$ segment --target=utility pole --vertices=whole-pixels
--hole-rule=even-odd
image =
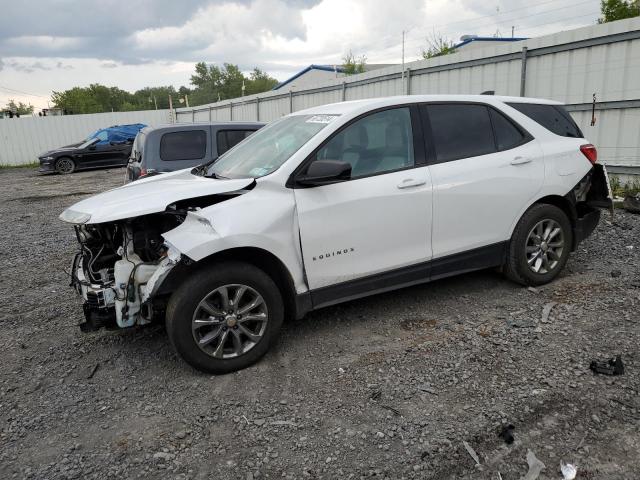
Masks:
[[[189,108],[189,105],[188,96],[189,95],[185,94],[185,99],[186,107]]]
[[[155,108],[155,110],[158,110],[157,99],[155,95],[153,97]]]
[[[171,123],[174,123],[174,117],[173,110],[172,97],[173,96],[169,95],[169,111]]]
[[[512,27],[512,38],[514,38],[514,31],[515,27],[513,25]]]

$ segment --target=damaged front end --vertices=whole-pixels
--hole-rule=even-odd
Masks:
[[[123,328],[149,323],[164,310],[164,300],[154,297],[159,287],[172,269],[181,261],[182,257],[178,251],[162,239],[162,233],[177,227],[185,217],[176,212],[165,212],[116,222],[74,226],[80,250],[74,257],[71,272],[71,284],[84,299],[83,309],[86,321],[81,327],[84,332],[102,328]]]
[[[597,226],[599,222],[601,214],[601,209],[608,209],[613,216],[613,197],[607,172],[604,166],[596,163],[590,171],[580,181],[567,196],[574,208],[574,219],[575,229],[574,248],[583,240],[590,236]]]

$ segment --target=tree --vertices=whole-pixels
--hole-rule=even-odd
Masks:
[[[246,94],[249,95],[271,90],[278,84],[278,81],[274,78],[270,76],[265,72],[256,67],[249,75],[249,79],[246,83]]]
[[[52,97],[52,101],[56,107],[61,108],[68,114],[78,114],[95,113],[115,111],[120,111],[132,109],[140,110],[149,108],[148,104],[137,101],[134,95],[116,87],[109,87],[98,84],[92,84],[88,87],[77,87],[61,92],[53,92]]]
[[[247,78],[237,65],[226,63],[221,67],[214,65],[208,65],[204,62],[198,62],[195,67],[195,73],[191,77],[191,83],[195,88],[188,92],[191,105],[198,105],[241,96],[243,82],[245,86],[245,94],[257,94],[271,89],[279,82],[256,67]]]
[[[174,100],[177,98],[177,90],[172,86],[163,86],[159,87],[146,87],[137,91],[132,95],[136,98],[134,104],[145,110],[150,109],[156,109],[156,103],[158,109],[169,109],[169,96],[173,96]]]
[[[33,114],[34,108],[31,104],[27,104],[20,102],[16,103],[12,98],[6,105],[5,110],[9,111],[18,115],[29,115]]]
[[[640,16],[640,0],[601,0],[601,12],[603,16],[597,20],[600,24],[618,20]]]
[[[365,71],[366,59],[366,55],[361,55],[360,57],[356,57],[350,49],[349,52],[343,56],[343,61],[342,68],[344,73],[348,75],[362,73]]]
[[[441,35],[434,32],[431,36],[426,39],[427,47],[422,50],[421,54],[424,60],[444,55],[455,53],[454,42]]]

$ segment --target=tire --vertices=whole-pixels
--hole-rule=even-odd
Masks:
[[[505,274],[510,280],[523,285],[534,286],[546,284],[555,279],[566,265],[573,243],[573,231],[570,220],[560,208],[549,204],[535,204],[527,210],[517,224],[510,241],[507,256],[503,270]]]
[[[76,168],[75,162],[71,158],[67,157],[61,157],[56,161],[55,168],[56,172],[60,174],[70,174],[74,172]]]
[[[171,295],[166,312],[166,325],[169,338],[178,354],[189,364],[196,369],[206,373],[223,374],[243,369],[257,362],[276,341],[284,316],[283,300],[278,288],[272,279],[263,271],[249,264],[238,262],[227,262],[198,270]],[[237,306],[232,302],[243,286],[244,288]],[[228,298],[226,310],[224,303],[224,290]],[[246,309],[255,304],[254,309]]]

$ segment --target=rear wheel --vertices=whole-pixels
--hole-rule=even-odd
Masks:
[[[177,290],[172,294],[167,310],[166,321],[169,337],[179,355],[193,367],[204,372],[222,374],[246,368],[261,358],[275,341],[284,317],[283,303],[279,290],[271,278],[263,271],[251,265],[238,262],[229,262],[198,271]]]
[[[56,161],[55,168],[57,173],[64,174],[69,174],[75,172],[75,162],[71,158],[67,157],[61,157]]]
[[[512,236],[504,269],[507,276],[513,281],[526,285],[541,285],[549,282],[556,278],[567,262],[573,241],[573,233],[570,221],[565,213],[559,208],[553,205],[545,204],[535,204],[523,216],[518,223]]]

